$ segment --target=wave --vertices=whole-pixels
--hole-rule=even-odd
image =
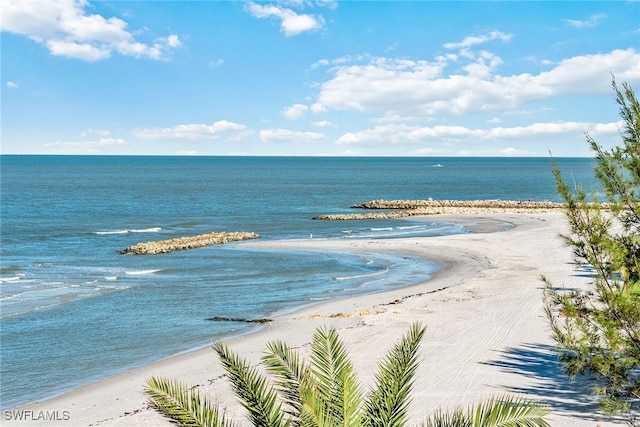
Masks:
[[[20,315],[42,309],[61,305],[74,300],[91,297],[109,292],[125,290],[131,287],[96,283],[96,281],[81,284],[67,284],[63,282],[58,282],[42,283],[48,287],[25,287],[16,292],[0,297],[0,302],[2,309],[0,312],[0,319],[13,316]]]
[[[58,296],[66,289],[75,288],[79,287],[79,285],[66,285],[62,282],[50,283],[50,285],[56,285],[53,287],[41,288],[25,288],[25,290],[1,297],[0,301],[6,301],[18,298],[24,299],[28,299],[32,301],[37,301],[37,298],[34,298],[30,295],[35,294],[39,297],[51,298]]]
[[[371,277],[387,273],[391,269],[388,267],[386,267],[382,269],[377,271],[365,274],[347,276],[337,277],[333,277],[332,280],[340,281],[356,279]]]
[[[126,234],[130,231],[126,230],[118,230],[114,231],[99,231],[93,232],[93,234],[100,235],[105,235],[122,234]]]
[[[161,227],[150,227],[152,228],[142,229],[135,229],[129,230],[129,232],[134,233],[143,233],[154,232],[158,232],[162,230]]]
[[[371,228],[368,230],[373,231],[389,231],[393,230],[393,227],[383,227],[381,228]]]
[[[24,274],[17,274],[17,275],[10,277],[0,277],[0,283],[16,282],[17,281],[21,280],[24,276]]]
[[[139,229],[125,229],[121,230],[101,231],[96,231],[92,234],[101,235],[112,235],[117,234],[140,233],[147,233],[158,232],[163,229],[160,227],[149,227],[151,228]]]
[[[147,275],[156,273],[162,271],[162,269],[151,269],[149,270],[137,270],[125,271],[125,274],[130,275]]]

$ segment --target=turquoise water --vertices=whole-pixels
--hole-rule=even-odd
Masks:
[[[233,244],[153,256],[120,255],[117,251],[138,242],[194,235],[216,231],[247,231],[259,233],[264,240],[313,237],[336,239],[383,238],[436,235],[467,232],[456,224],[409,220],[316,222],[310,218],[321,214],[354,212],[350,205],[373,199],[501,199],[558,201],[549,158],[348,158],[193,157],[44,156],[1,156],[0,380],[3,409],[58,394],[72,388],[180,352],[207,345],[213,339],[246,332],[250,326],[206,320],[213,316],[258,318],[317,301],[408,285],[428,278],[438,267],[430,262],[393,254],[252,250]],[[569,182],[581,182],[588,190],[595,185],[590,159],[556,159]]]

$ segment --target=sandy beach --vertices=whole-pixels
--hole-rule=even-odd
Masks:
[[[429,220],[467,223],[474,233],[449,236],[375,240],[340,240],[306,239],[282,241],[249,241],[241,245],[287,248],[341,249],[396,252],[426,258],[440,264],[440,270],[428,282],[389,291],[319,304],[280,316],[257,332],[227,341],[231,348],[257,364],[268,340],[283,339],[303,353],[308,351],[312,333],[320,325],[335,325],[349,349],[356,368],[366,388],[371,383],[377,364],[414,321],[422,321],[428,328],[421,348],[411,410],[411,425],[420,425],[424,418],[438,408],[464,407],[491,397],[509,394],[539,400],[552,410],[549,420],[554,426],[611,426],[625,424],[599,413],[586,385],[570,381],[562,372],[555,355],[543,311],[541,274],[558,286],[583,286],[588,280],[572,262],[571,249],[564,246],[558,234],[566,230],[564,215],[559,213],[535,214],[447,215],[430,216]],[[145,379],[151,376],[170,376],[199,387],[226,409],[227,416],[245,425],[242,408],[236,403],[213,349],[205,348],[155,363],[70,392],[59,397],[3,413],[2,425],[85,426],[162,426],[171,424],[149,408],[142,392]],[[32,421],[41,415],[59,420]],[[15,420],[20,414],[28,420]]]

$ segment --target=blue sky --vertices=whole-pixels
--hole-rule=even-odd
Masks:
[[[606,147],[619,144],[619,116],[611,85],[611,75],[640,92],[640,2],[636,1],[441,1],[365,1],[301,0],[260,2],[204,1],[0,0],[1,50],[1,153],[8,154],[257,155],[431,156],[565,156],[590,156],[585,131]]]

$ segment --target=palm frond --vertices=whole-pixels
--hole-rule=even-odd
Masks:
[[[431,417],[426,420],[424,427],[472,427],[470,418],[460,409],[456,409],[448,412],[438,409]]]
[[[547,408],[535,402],[519,398],[509,397],[505,398],[493,398],[470,409],[468,413],[469,419],[472,420],[472,427],[549,427],[549,423],[543,418],[550,413]]]
[[[317,391],[310,388],[304,388],[301,392],[303,403],[298,420],[300,427],[336,427],[336,418],[333,414],[333,412],[329,406],[330,402],[320,396]]]
[[[299,418],[301,409],[303,405],[303,400],[301,396],[301,390],[308,381],[310,375],[309,366],[301,361],[298,353],[294,351],[285,343],[281,341],[275,341],[267,344],[267,354],[261,359],[268,371],[275,379],[275,383],[277,390],[283,397],[285,402],[288,406],[288,412],[295,418]]]
[[[229,375],[230,380],[234,388],[235,394],[248,412],[248,417],[255,427],[284,427],[290,425],[289,421],[285,419],[281,404],[277,400],[277,394],[268,384],[266,380],[256,369],[252,367],[223,344],[217,343],[212,347],[218,354],[222,364]]]
[[[414,323],[407,334],[391,349],[384,362],[379,366],[379,370],[376,376],[376,383],[374,388],[370,393],[366,402],[365,416],[367,420],[366,424],[374,426],[401,426],[405,424],[414,375],[418,365],[417,358],[417,350],[426,330],[420,323]]]
[[[220,413],[219,408],[207,399],[201,396],[197,390],[179,381],[165,378],[152,377],[147,380],[144,390],[152,407],[169,419],[178,426],[185,427],[230,427],[231,425]]]
[[[335,425],[358,425],[360,421],[362,396],[362,390],[344,345],[334,328],[319,328],[315,333],[312,341],[311,364],[311,369],[314,379],[314,383],[319,399],[327,402],[326,406],[331,412],[330,416],[334,418]]]

